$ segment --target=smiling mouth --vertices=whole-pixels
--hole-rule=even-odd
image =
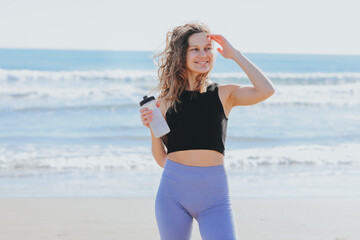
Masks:
[[[194,62],[201,65],[204,65],[210,62],[208,61],[197,61],[199,62]]]

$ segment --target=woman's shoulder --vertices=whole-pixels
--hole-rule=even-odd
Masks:
[[[210,80],[208,83],[206,88],[208,88],[206,89],[211,91],[211,92],[215,91],[216,87],[217,89],[219,85],[217,82],[214,82]]]
[[[211,82],[209,86],[211,91],[212,89],[213,91],[217,88],[219,92],[221,92],[228,93],[232,91],[233,87],[233,85],[232,84],[228,84],[222,85],[217,82]]]
[[[233,92],[239,85],[231,84],[225,84],[223,85],[217,84],[219,98],[220,98],[224,106],[225,105],[229,105],[231,100],[231,95]]]
[[[217,84],[216,86],[218,87],[219,91],[226,92],[232,92],[234,89],[239,87],[239,85],[233,84],[227,84],[221,85],[217,83],[216,83]]]

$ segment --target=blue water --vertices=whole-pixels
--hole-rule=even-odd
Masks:
[[[154,70],[154,65],[152,58],[153,52],[147,51],[105,51],[93,50],[89,51],[79,50],[64,50],[18,49],[0,49],[0,65],[1,69],[16,70],[28,69],[29,70],[52,71],[93,70],[118,69],[127,69]],[[323,72],[327,73],[338,72],[360,72],[360,55],[316,55],[308,54],[304,55],[298,54],[252,54],[250,53],[245,55],[265,72],[295,72],[300,73]],[[225,59],[218,55],[216,64],[213,70],[215,72],[238,72],[239,70],[236,63],[229,59]]]
[[[151,140],[149,130],[141,124],[138,102],[156,85],[156,67],[152,58],[152,52],[0,49],[0,197],[67,197],[78,196],[107,197],[154,196],[162,169],[156,163],[151,154]],[[360,56],[279,54],[243,54],[262,70],[274,84],[276,92],[272,97],[258,104],[233,108],[229,116],[225,162],[232,186],[233,195],[241,197],[293,197],[338,196],[349,197],[360,196],[359,186],[355,185],[360,179]],[[221,84],[253,85],[245,73],[235,62],[218,55],[210,79]],[[291,187],[280,184],[284,179],[292,183]],[[311,182],[317,187],[316,191],[309,187]]]

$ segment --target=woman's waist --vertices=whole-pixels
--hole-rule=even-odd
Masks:
[[[185,165],[189,166],[204,167],[209,167],[213,166],[222,165],[224,164],[224,156],[219,152],[213,150],[201,149],[198,149],[194,150],[184,150],[180,151],[172,152],[167,155],[167,158],[175,162]]]
[[[217,165],[211,166],[195,166],[187,165],[174,161],[167,157],[163,172],[163,176],[167,177],[171,179],[183,182],[184,181],[196,181],[200,180],[203,182],[212,181],[216,179],[220,180],[226,177],[226,172],[224,164]]]

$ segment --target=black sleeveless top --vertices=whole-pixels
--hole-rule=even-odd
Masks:
[[[184,150],[197,149],[207,149],[217,151],[224,155],[225,149],[225,143],[228,119],[225,114],[223,107],[218,94],[218,83],[212,83],[207,88],[207,90],[204,94],[196,91],[190,91],[184,90],[180,97],[181,103],[177,103],[177,113],[173,109],[166,111],[166,120],[170,128],[170,132],[161,138],[167,148],[168,153]]]

